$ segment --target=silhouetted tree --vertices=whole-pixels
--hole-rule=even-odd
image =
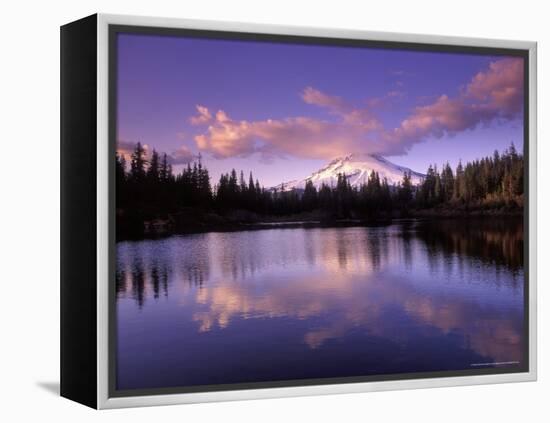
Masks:
[[[235,210],[246,210],[259,215],[288,216],[299,213],[317,211],[330,218],[343,218],[358,217],[371,218],[429,208],[472,209],[502,208],[510,210],[523,208],[524,164],[522,155],[518,153],[513,144],[502,153],[495,151],[493,155],[466,163],[459,162],[454,173],[449,163],[444,164],[440,174],[436,165],[430,165],[422,182],[417,186],[413,185],[411,172],[405,172],[402,181],[394,187],[390,186],[387,180],[374,171],[370,173],[365,183],[353,188],[346,173],[338,174],[335,186],[322,184],[318,190],[311,180],[307,180],[303,189],[288,189],[283,186],[279,189],[265,190],[250,171],[247,183],[243,171],[232,169],[229,173],[221,174],[218,183],[212,188],[209,172],[199,156],[198,161],[190,162],[175,177],[167,154],[152,150],[149,161],[146,149],[138,142],[131,153],[129,170],[123,155],[116,153],[115,158],[117,233],[142,234],[146,220],[174,218],[180,215],[202,216],[209,211],[224,215]]]
[[[408,209],[410,205],[413,198],[413,188],[411,180],[411,171],[407,172],[404,172],[403,179],[401,183],[398,188],[398,203],[404,210]]]
[[[159,156],[157,152],[153,149],[150,162],[146,173],[148,181],[154,184],[159,182],[159,174],[160,176],[159,169],[160,169]]]
[[[131,157],[130,179],[135,182],[143,182],[145,178],[146,174],[146,168],[147,164],[146,155],[146,151],[139,142],[136,145]]]

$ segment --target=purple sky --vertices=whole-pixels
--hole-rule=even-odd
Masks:
[[[507,148],[512,141],[519,150],[523,145],[523,70],[522,59],[460,54],[235,41],[126,34],[120,34],[118,40],[118,150],[124,153],[130,144],[139,141],[152,149],[170,154],[176,170],[200,152],[215,184],[221,173],[236,169],[251,172],[266,186],[305,177],[335,157],[356,152],[377,153],[400,165],[424,172],[430,163],[467,161]]]

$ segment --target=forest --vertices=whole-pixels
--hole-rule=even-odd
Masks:
[[[423,183],[415,187],[411,182],[411,175],[406,173],[398,185],[390,185],[375,172],[371,173],[367,182],[359,187],[351,187],[345,174],[339,174],[336,186],[322,185],[319,190],[309,181],[303,190],[281,191],[265,188],[251,173],[247,175],[234,169],[224,175],[213,185],[208,171],[199,158],[175,175],[168,156],[154,151],[149,155],[141,143],[136,143],[128,164],[123,155],[116,154],[116,217],[117,239],[121,239],[219,229],[231,229],[240,225],[251,225],[269,222],[314,221],[326,224],[349,221],[374,222],[396,218],[423,216],[460,216],[494,214],[520,214],[523,208],[524,172],[524,160],[513,144],[505,151],[464,164],[460,162],[454,169],[447,163],[442,166],[429,165]]]

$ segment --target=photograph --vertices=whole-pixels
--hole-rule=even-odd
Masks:
[[[171,388],[193,391],[253,387],[523,372],[528,368],[526,289],[524,266],[525,154],[525,56],[510,51],[408,47],[392,44],[327,44],[320,41],[238,39],[206,34],[158,34],[116,31],[114,72],[115,90],[114,191],[115,205],[115,390],[129,394]]]
[[[543,3],[464,0],[450,4],[436,0],[370,2],[351,0],[304,2],[281,0],[272,3],[247,0],[191,2],[125,0],[6,3],[3,36],[4,159],[2,166],[3,303],[0,308],[3,336],[1,421],[19,423],[55,419],[56,423],[164,422],[236,423],[548,423],[550,382],[549,347],[550,307],[545,306],[550,272],[546,241],[550,234],[550,195],[544,195],[550,176],[549,128],[543,111],[550,111],[550,46],[550,33]]]

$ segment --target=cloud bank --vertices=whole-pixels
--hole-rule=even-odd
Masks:
[[[189,147],[183,145],[171,153],[167,153],[167,160],[169,164],[176,165],[187,164],[197,159],[197,155],[192,152]],[[117,151],[118,155],[124,158],[128,166],[131,161],[131,156],[136,146],[137,142],[133,142],[120,140],[117,143]],[[146,160],[151,160],[152,150],[147,144],[142,144],[145,151]],[[162,160],[163,152],[158,152]]]
[[[477,73],[454,98],[444,94],[430,104],[415,107],[405,119],[395,128],[385,128],[376,114],[376,105],[383,101],[398,98],[403,94],[397,91],[388,92],[382,99],[370,99],[365,107],[358,107],[337,96],[333,96],[311,87],[306,87],[300,95],[304,103],[325,109],[334,119],[326,120],[302,116],[252,121],[232,119],[223,109],[213,113],[204,105],[197,105],[197,114],[190,119],[191,124],[205,127],[204,132],[194,137],[197,147],[217,158],[240,156],[245,157],[258,152],[267,155],[289,155],[306,158],[329,159],[352,152],[374,153],[384,155],[403,155],[415,144],[432,137],[452,136],[464,131],[473,129],[480,125],[488,125],[495,121],[508,121],[521,118],[523,110],[523,58],[504,58],[490,63],[489,67]]]

